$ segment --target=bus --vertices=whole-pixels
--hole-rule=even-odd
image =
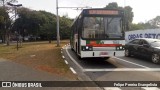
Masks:
[[[124,34],[125,28],[124,12],[122,10],[108,9],[83,9],[81,13],[74,21],[71,27],[71,32],[70,43],[71,49],[75,51],[77,55],[81,58],[86,58],[97,57],[108,58],[111,56],[124,56],[124,52],[125,38]]]

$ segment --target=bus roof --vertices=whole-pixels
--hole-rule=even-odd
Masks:
[[[123,10],[116,9],[112,9],[100,8],[92,8],[90,9],[83,9],[81,13],[78,17],[76,17],[72,25],[73,25],[78,18],[82,16],[89,16],[87,15],[97,16],[101,15],[104,16],[108,15],[109,16],[115,16],[124,15],[124,14]]]

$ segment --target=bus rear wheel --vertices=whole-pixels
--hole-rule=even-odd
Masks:
[[[74,50],[71,46],[71,51],[75,51]]]

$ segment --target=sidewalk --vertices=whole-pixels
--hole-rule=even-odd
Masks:
[[[61,81],[68,80],[66,79],[63,77],[61,77],[56,75],[41,71],[38,71],[34,69],[30,68],[20,64],[9,61],[8,60],[0,59],[0,81],[3,81],[1,80],[6,81],[37,81],[35,80],[40,81],[57,81],[61,80],[59,81],[63,80]]]
[[[1,59],[0,60],[0,81],[69,81],[68,79],[61,76],[56,75],[41,71],[38,71],[34,69],[27,67],[23,65],[12,62],[7,60]],[[86,90],[86,88],[69,87],[65,88],[67,87],[44,87],[42,88],[0,88],[0,90],[29,90],[27,89],[36,90]]]

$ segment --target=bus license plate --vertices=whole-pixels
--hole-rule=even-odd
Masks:
[[[108,55],[108,52],[101,52],[100,55]]]

